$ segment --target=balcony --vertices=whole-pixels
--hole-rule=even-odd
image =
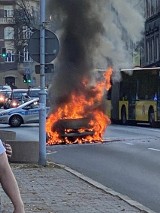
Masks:
[[[14,24],[14,18],[12,17],[3,17],[5,18],[0,18],[0,24]]]

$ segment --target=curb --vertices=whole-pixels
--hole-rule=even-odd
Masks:
[[[144,206],[138,202],[133,200],[127,196],[117,192],[97,182],[86,176],[85,176],[78,172],[64,165],[60,164],[52,163],[56,166],[60,168],[64,169],[74,175],[86,182],[103,191],[109,194],[117,197],[121,199],[130,205],[145,213],[157,213],[152,210]]]

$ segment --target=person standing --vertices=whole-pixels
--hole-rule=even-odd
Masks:
[[[25,213],[24,206],[19,189],[16,179],[13,173],[8,161],[8,156],[9,158],[12,152],[10,146],[6,145],[6,149],[2,143],[1,139],[0,141],[0,182],[2,186],[3,189],[8,196],[12,202],[14,207],[14,209],[13,213]],[[8,155],[7,157],[6,150],[7,148]]]

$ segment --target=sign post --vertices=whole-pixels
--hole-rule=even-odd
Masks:
[[[40,0],[40,30],[36,30],[32,35],[29,41],[28,46],[29,53],[32,59],[37,62],[40,63],[40,86],[39,101],[40,105],[39,118],[39,164],[45,166],[46,164],[46,99],[45,80],[45,72],[49,72],[53,70],[53,66],[52,64],[48,65],[45,63],[49,63],[55,59],[59,51],[59,41],[57,37],[54,33],[50,31],[45,29],[45,15],[46,5],[45,0]]]
[[[45,81],[45,13],[46,7],[45,0],[40,0],[40,90],[40,105],[39,118],[40,116],[39,123],[39,164],[45,166],[46,164],[46,100]]]

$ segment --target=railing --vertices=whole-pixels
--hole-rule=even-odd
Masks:
[[[0,24],[14,24],[14,18],[12,17],[3,17],[5,18],[0,18]]]

